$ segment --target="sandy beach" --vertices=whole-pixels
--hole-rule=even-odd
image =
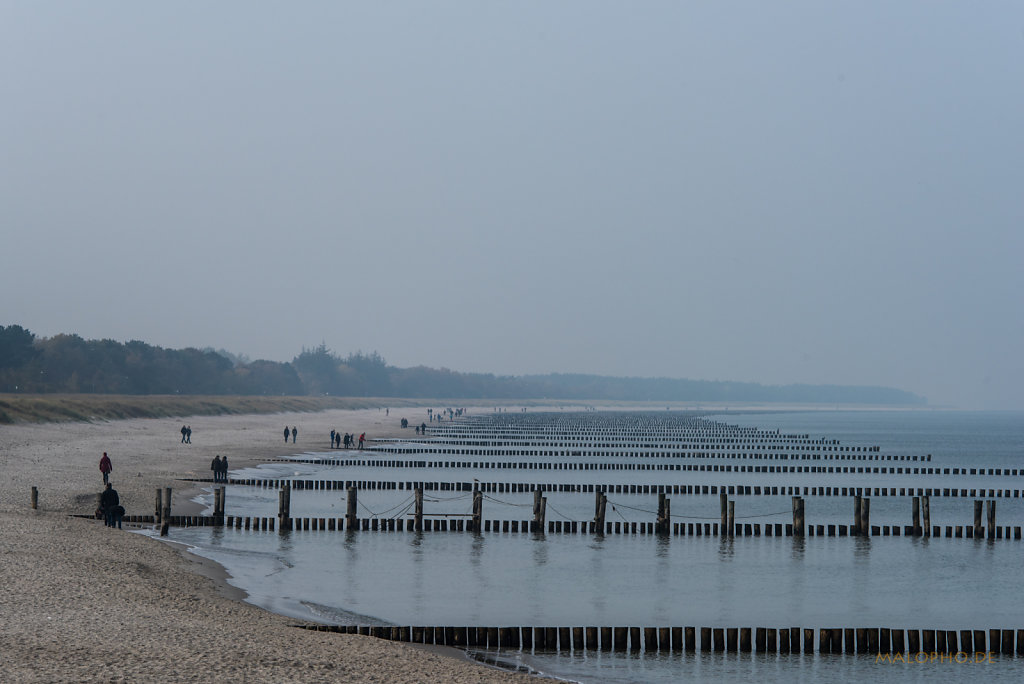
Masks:
[[[232,469],[253,465],[287,454],[326,449],[330,429],[366,434],[368,439],[399,435],[402,416],[414,424],[426,420],[426,409],[397,409],[389,414],[371,409],[314,413],[125,420],[106,422],[0,426],[0,585],[4,589],[0,605],[0,679],[6,682],[198,682],[221,681],[274,682],[493,682],[532,681],[525,675],[500,671],[442,653],[361,636],[311,632],[290,626],[296,622],[243,602],[241,592],[227,585],[219,566],[142,535],[107,528],[100,522],[70,516],[93,513],[103,481],[97,463],[105,450],[114,464],[111,479],[129,513],[152,513],[156,487],[174,487],[174,512],[194,510],[188,485],[178,478],[211,477],[210,463],[215,455],[227,456]],[[285,425],[298,427],[297,443],[285,445],[282,433]],[[192,427],[192,444],[181,444],[181,425]],[[39,489],[39,509],[30,509],[31,487]]]

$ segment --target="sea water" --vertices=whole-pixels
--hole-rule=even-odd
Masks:
[[[809,627],[881,626],[926,629],[1019,628],[1024,622],[1024,595],[1019,589],[1024,542],[912,537],[817,537],[807,538],[616,535],[428,532],[424,533],[294,532],[288,534],[216,528],[171,528],[171,538],[226,566],[233,584],[245,590],[253,604],[306,621],[363,625]],[[1024,658],[1000,657],[978,663],[876,663],[874,656],[567,652],[493,652],[476,654],[558,677],[585,682],[717,681],[741,678],[843,681],[968,677],[1018,681],[1024,674]],[[932,455],[932,461],[912,466],[1024,468],[1024,413],[830,411],[716,415],[724,423],[839,440],[846,446],[880,446],[882,454]],[[344,480],[539,482],[884,487],[1024,488],[1024,477],[919,475],[712,473],[668,471],[436,469],[403,469],[276,462],[231,476]],[[792,521],[789,496],[733,496],[738,521],[768,523]],[[292,517],[343,517],[345,491],[293,490]],[[275,516],[277,490],[227,486],[228,515]],[[805,496],[807,524],[850,524],[852,517],[851,497]],[[608,520],[653,522],[657,495],[609,494]],[[359,491],[360,517],[406,515],[411,491],[367,491]],[[674,521],[718,522],[717,495],[670,495]],[[548,519],[585,521],[593,517],[594,494],[548,493]],[[504,493],[485,495],[484,519],[530,519],[533,495]],[[971,498],[931,497],[932,525],[969,525],[974,521]],[[871,497],[873,525],[910,525],[909,497]],[[471,509],[471,492],[425,492],[425,511],[466,515]],[[1000,498],[997,511],[999,525],[1024,525],[1024,499]],[[859,461],[817,461],[816,465],[862,465]],[[901,466],[904,462],[886,461],[870,465]]]

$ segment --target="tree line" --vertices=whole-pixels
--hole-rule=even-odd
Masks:
[[[463,372],[426,367],[398,368],[387,364],[380,354],[356,352],[342,358],[324,345],[302,350],[291,362],[255,361],[220,350],[188,348],[178,350],[161,348],[141,341],[86,340],[76,334],[61,334],[48,338],[38,337],[19,325],[0,326],[0,392],[45,393],[237,395],[333,395],[337,396],[475,399],[530,399],[714,402],[727,401],[755,402],[925,405],[925,399],[905,391],[883,387],[800,385],[770,386],[748,383],[659,378],[627,378],[580,374],[559,374],[512,376]]]

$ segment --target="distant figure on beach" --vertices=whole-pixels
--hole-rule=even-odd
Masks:
[[[181,443],[185,443],[186,441],[187,426],[183,425],[180,431],[182,436],[181,441]]]
[[[222,458],[220,467],[221,469],[221,482],[228,482],[228,460],[226,456]]]
[[[337,447],[338,448],[340,449],[342,444],[342,435],[341,433],[336,431],[335,434],[335,439]]]
[[[420,432],[421,434],[425,435],[426,425],[426,423],[422,423],[421,425]]]
[[[336,432],[333,428],[330,433],[330,445],[333,450],[333,447],[334,449]]]
[[[99,468],[102,474],[104,484],[109,484],[109,475],[112,470],[112,464],[106,452],[104,451],[99,463]]]
[[[295,443],[297,435],[297,429],[294,425],[291,430],[292,442]]]
[[[120,505],[119,498],[117,491],[113,489],[111,483],[108,482],[105,489],[101,495],[100,502],[100,506],[104,516],[106,526],[121,528],[122,517],[124,510]]]
[[[290,433],[288,426],[285,426],[284,431],[284,440],[287,444]]]
[[[221,458],[217,454],[211,463],[211,469],[213,472],[214,482],[219,482],[221,475]]]
[[[361,451],[364,447],[365,433],[361,433],[359,437],[359,445],[358,447]]]
[[[190,444],[191,442],[191,438],[192,430],[190,426],[186,426],[185,443]]]
[[[420,433],[420,426],[415,426],[415,431],[417,435]]]

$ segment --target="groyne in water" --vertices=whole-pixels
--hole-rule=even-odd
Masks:
[[[509,627],[423,626],[371,626],[306,624],[295,627],[317,631],[365,635],[387,640],[468,648],[533,651],[603,651],[641,653],[727,653],[792,654],[828,653],[835,654],[899,654],[915,657],[921,654],[946,656],[941,662],[967,662],[968,658],[1003,656],[1024,656],[1024,629],[1010,628],[944,630],[871,627],[820,628],[722,627],[702,627],[684,626],[662,627],[591,626],[581,627],[519,626]]]

